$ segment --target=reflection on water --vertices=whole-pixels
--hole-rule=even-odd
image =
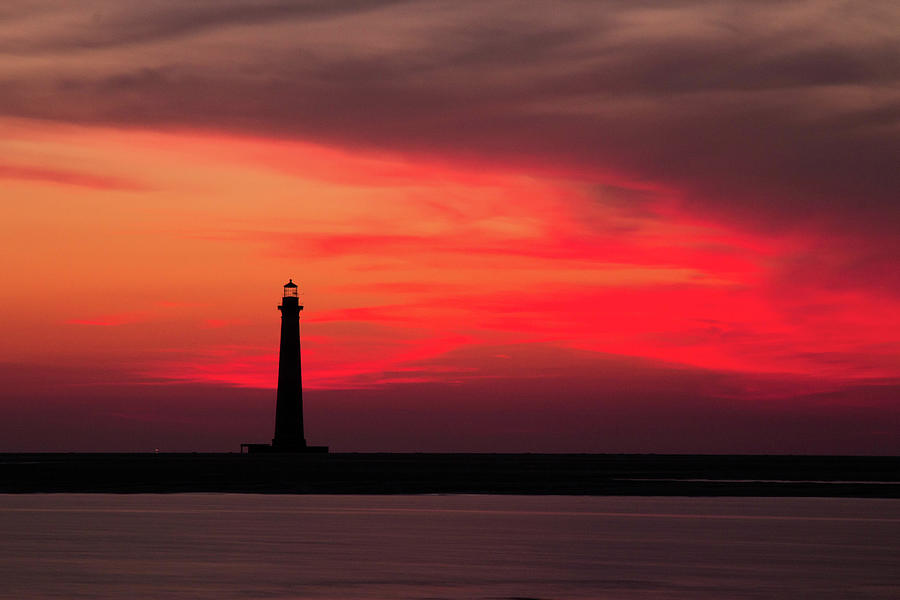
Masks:
[[[216,598],[323,598],[576,598],[613,599],[762,598],[900,598],[900,500],[752,498],[649,498],[480,496],[71,495],[48,495],[0,496],[0,598]]]

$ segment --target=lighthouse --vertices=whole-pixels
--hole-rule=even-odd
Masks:
[[[275,451],[298,451],[306,447],[303,422],[299,317],[303,307],[299,302],[299,288],[291,279],[284,286],[282,302],[278,309],[281,313],[281,323],[278,380],[274,437],[271,444]]]
[[[276,452],[319,452],[328,452],[328,446],[308,446],[305,439],[303,413],[300,338],[300,313],[304,307],[300,302],[298,285],[291,279],[283,287],[282,303],[277,307],[281,314],[281,322],[274,436],[271,444],[241,444],[242,453],[245,448],[249,453]]]

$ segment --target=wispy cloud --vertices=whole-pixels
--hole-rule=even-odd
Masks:
[[[136,191],[147,190],[146,186],[137,182],[115,177],[74,171],[32,166],[0,163],[0,180],[5,179],[45,182],[54,184],[78,186],[98,190],[115,190]]]

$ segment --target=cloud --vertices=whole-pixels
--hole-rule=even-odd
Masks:
[[[900,218],[898,156],[900,152],[900,42],[896,35],[900,12],[895,3],[758,3],[686,1],[657,6],[631,2],[473,3],[305,2],[124,4],[110,1],[93,3],[90,10],[61,3],[34,10],[18,4],[0,37],[9,40],[0,59],[0,111],[2,115],[128,126],[207,129],[296,138],[350,148],[375,148],[477,164],[486,160],[538,173],[561,173],[591,181],[634,180],[665,190],[690,214],[768,231],[801,228],[891,234]]]
[[[14,2],[4,10],[6,19],[17,19],[18,26],[34,23],[45,31],[56,35],[35,38],[11,36],[0,46],[4,51],[13,53],[44,52],[89,49],[131,45],[191,36],[211,29],[253,25],[293,18],[314,19],[367,10],[392,4],[398,0],[349,0],[341,3],[282,0],[267,0],[262,2],[200,1],[187,4],[170,0],[151,0],[128,6],[103,0],[83,3],[75,10],[67,10],[65,3],[47,2],[36,6],[34,2]]]
[[[55,184],[84,187],[96,190],[114,190],[137,191],[145,190],[146,187],[138,183],[120,178],[68,170],[0,163],[0,180],[7,179],[45,182]]]

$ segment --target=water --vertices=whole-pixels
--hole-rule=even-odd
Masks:
[[[508,598],[637,599],[776,598],[900,598],[900,500],[752,498],[673,498],[522,496],[281,496],[205,494],[119,495],[0,495],[0,599],[75,598],[231,599]]]

